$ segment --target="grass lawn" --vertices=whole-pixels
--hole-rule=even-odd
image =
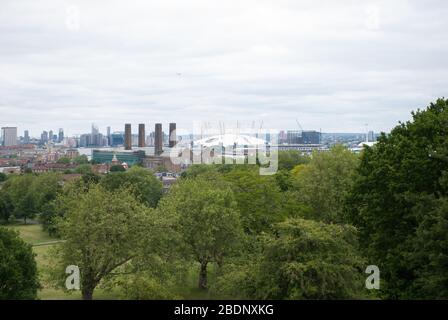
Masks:
[[[16,230],[20,233],[21,238],[28,243],[35,245],[35,244],[47,242],[57,240],[57,239],[50,237],[47,233],[42,230],[42,226],[38,224],[31,224],[25,225],[21,224],[23,225],[14,225],[9,228]]]

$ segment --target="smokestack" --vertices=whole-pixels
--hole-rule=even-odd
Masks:
[[[139,124],[138,137],[138,147],[141,148],[145,147],[146,146],[145,139],[145,124]]]
[[[169,126],[169,147],[172,148],[176,145],[177,141],[176,136],[176,123],[170,123]]]
[[[156,123],[155,126],[155,155],[159,155],[162,154],[163,150],[163,143],[162,124],[160,123]]]
[[[124,142],[125,150],[132,150],[132,137],[131,124],[125,124],[125,137]]]

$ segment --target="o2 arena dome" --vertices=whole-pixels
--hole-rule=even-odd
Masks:
[[[241,134],[224,134],[220,135],[217,135],[209,137],[194,141],[194,146],[213,147],[222,145],[224,147],[233,146],[235,145],[241,147],[247,146],[249,147],[260,146],[268,144],[268,142],[262,139],[257,138],[252,136]]]

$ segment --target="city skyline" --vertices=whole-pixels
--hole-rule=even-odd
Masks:
[[[422,2],[417,0],[371,1],[364,3],[357,1],[250,1],[206,2],[197,0],[186,3],[178,0],[145,2],[141,1],[108,4],[107,10],[97,2],[73,1],[69,4],[50,0],[21,2],[6,0],[2,5],[0,16],[0,67],[3,71],[0,80],[0,126],[19,126],[19,133],[26,129],[33,137],[45,128],[64,128],[67,136],[89,131],[90,123],[94,122],[101,128],[121,128],[123,122],[138,124],[143,119],[155,119],[145,124],[176,122],[179,128],[188,128],[192,122],[215,119],[226,121],[263,121],[268,128],[295,128],[295,118],[309,128],[321,129],[325,132],[364,132],[366,122],[374,132],[388,131],[400,122],[410,119],[410,111],[425,107],[443,94],[448,82],[448,49],[444,42],[448,28],[446,1],[434,0]]]

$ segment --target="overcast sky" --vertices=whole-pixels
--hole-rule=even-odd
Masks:
[[[424,107],[437,98],[448,95],[448,0],[387,0],[382,1],[336,0],[128,0],[124,1],[102,0],[0,0],[0,126],[19,126],[19,135],[28,128],[32,136],[38,136],[42,130],[64,128],[69,135],[89,131],[92,121],[104,132],[109,124],[113,130],[123,130],[125,122],[133,123],[135,132],[138,123],[143,122],[152,129],[155,122],[178,122],[178,129],[191,130],[194,121],[262,122],[266,128],[295,129],[297,118],[305,129],[320,129],[324,132],[364,132],[366,123],[371,130],[388,131],[400,121],[409,120],[411,110]]]

